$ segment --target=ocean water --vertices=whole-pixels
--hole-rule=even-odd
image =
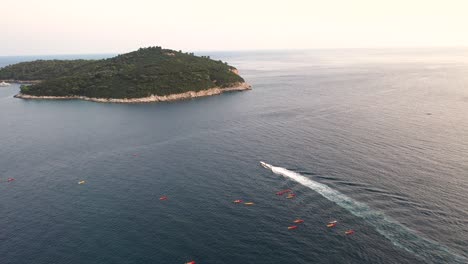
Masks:
[[[253,85],[253,90],[179,102],[151,104],[103,104],[80,101],[30,101],[12,98],[19,89],[18,85],[0,88],[0,263],[11,264],[89,263],[98,264],[133,263],[177,264],[193,260],[200,264],[234,263],[276,264],[285,263],[468,263],[468,49],[350,49],[330,50],[248,52],[212,52],[210,57],[227,61],[239,69],[244,78]],[[0,57],[0,66],[41,57]],[[298,195],[293,199],[275,195],[277,191],[290,188]],[[287,229],[297,217],[305,222],[293,231]],[[237,199],[256,203],[252,206],[232,203]],[[273,165],[272,169],[261,168],[259,160]],[[326,223],[337,219],[337,227],[328,229]],[[345,236],[344,231],[354,229],[356,234]],[[80,58],[76,55],[46,58]],[[168,195],[168,201],[159,201],[161,195]],[[85,58],[99,58],[107,55],[96,55]]]

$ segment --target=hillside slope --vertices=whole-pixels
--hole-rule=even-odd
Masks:
[[[21,94],[33,96],[54,96],[58,97],[73,96],[80,96],[96,98],[140,98],[155,95],[161,96],[184,93],[191,91],[195,92],[217,87],[224,88],[236,86],[244,83],[244,79],[238,75],[236,69],[224,62],[212,60],[208,57],[201,57],[158,47],[151,47],[101,60],[73,60],[63,61],[57,60],[26,62],[5,67],[0,70],[0,79],[31,80],[43,80],[38,84],[21,86]]]

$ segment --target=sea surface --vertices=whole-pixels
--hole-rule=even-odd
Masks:
[[[105,104],[81,101],[31,101],[13,98],[20,86],[0,87],[0,264],[82,264],[177,264],[194,260],[198,264],[408,263],[468,263],[468,49],[449,49],[359,49],[290,51],[211,52],[202,54],[227,61],[238,68],[254,90],[170,103],[138,104]],[[110,55],[62,56],[0,57],[0,66],[21,61],[44,58],[101,58]],[[275,193],[290,188],[297,196],[291,200]],[[297,218],[305,220],[297,229],[287,230]],[[255,203],[251,206],[232,203],[237,199]],[[264,169],[258,161],[272,164],[272,169]],[[336,227],[327,229],[326,223],[338,220]],[[354,235],[344,235],[345,230],[355,230]],[[169,200],[159,201],[164,194]]]

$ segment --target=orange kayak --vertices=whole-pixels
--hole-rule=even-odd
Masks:
[[[243,204],[247,205],[254,205],[254,203],[252,202],[247,202]]]
[[[328,226],[326,227],[331,228],[336,226],[336,223],[331,223],[326,225]]]

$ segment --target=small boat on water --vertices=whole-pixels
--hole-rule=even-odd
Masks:
[[[247,205],[250,206],[250,205],[254,205],[254,203],[252,202],[247,202],[243,204]]]
[[[232,202],[238,204],[244,202],[241,200],[235,200]]]
[[[0,81],[0,86],[3,87],[10,86],[10,84],[3,81],[1,83]]]
[[[186,264],[196,264],[196,262],[194,261],[190,261],[188,262],[184,263]]]
[[[16,180],[13,178],[9,178],[8,177],[7,182],[11,182]]]
[[[78,184],[80,184],[80,185],[85,183],[85,181],[83,180],[81,181],[79,181]]]
[[[279,195],[280,196],[286,193],[288,193],[292,191],[289,189],[285,189],[287,190],[283,190],[276,193],[276,195]]]
[[[331,223],[327,224],[328,229],[329,228],[332,228],[336,226],[336,223]]]
[[[168,200],[168,197],[166,196],[162,196],[158,199],[162,201]]]
[[[288,229],[289,230],[297,229],[299,227],[295,225],[293,226],[289,226]]]
[[[335,220],[328,222],[328,224],[336,224],[338,222]]]
[[[304,222],[305,221],[301,219],[297,219],[293,221],[294,223],[299,224]]]
[[[291,194],[287,194],[289,195],[285,198],[290,199],[291,199],[295,197],[296,195],[293,193],[289,193]]]
[[[355,233],[355,231],[353,230],[347,230],[345,233],[345,235],[351,235]]]

